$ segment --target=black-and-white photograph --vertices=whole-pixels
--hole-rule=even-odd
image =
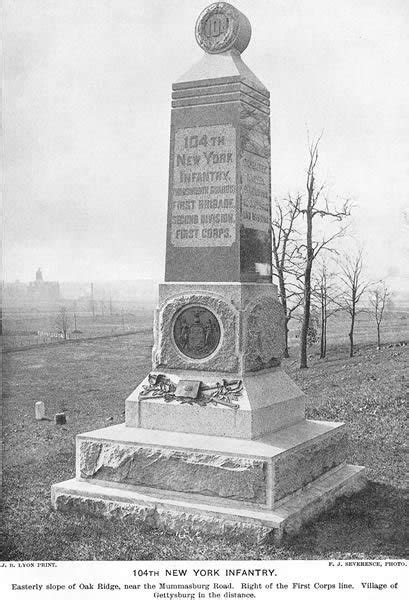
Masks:
[[[37,571],[9,570],[13,565],[93,561],[140,564],[130,580],[86,588],[85,579],[65,580],[58,597],[86,596],[105,590],[135,598],[268,598],[276,589],[305,595],[319,590],[371,598],[384,588],[393,597],[404,597],[399,579],[407,552],[404,522],[406,511],[405,412],[409,382],[409,76],[409,4],[403,0],[235,0],[231,3],[198,0],[4,0],[4,190],[2,319],[3,421],[3,573],[7,572],[6,591],[54,592],[42,584]],[[178,574],[167,585],[163,562],[188,561],[199,570],[211,561],[257,565],[258,573],[210,572],[194,585]],[[275,561],[318,561],[333,572],[320,579],[319,570],[290,572],[278,583]],[[371,578],[360,576],[359,566],[373,569]]]

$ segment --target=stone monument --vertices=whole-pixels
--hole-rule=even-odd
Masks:
[[[240,58],[250,40],[251,28],[248,19],[230,4],[220,1],[207,7],[197,19],[196,40],[205,53],[201,60],[173,85],[171,122],[168,208],[165,282],[159,286],[159,304],[155,313],[152,370],[126,401],[126,423],[78,435],[76,478],[53,486],[51,499],[56,509],[106,514],[131,515],[160,527],[198,529],[221,533],[244,533],[258,538],[273,530],[278,538],[286,531],[296,531],[302,523],[330,505],[338,495],[355,491],[364,484],[363,468],[346,464],[346,433],[344,424],[305,420],[305,396],[280,366],[284,345],[284,317],[271,276],[270,123],[269,92]]]

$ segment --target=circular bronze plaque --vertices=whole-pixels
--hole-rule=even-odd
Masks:
[[[179,350],[185,355],[191,358],[198,359],[205,358],[213,353],[219,343],[221,334],[219,323],[215,315],[209,310],[203,307],[191,306],[183,310],[177,317],[174,324],[173,333],[175,343]]]

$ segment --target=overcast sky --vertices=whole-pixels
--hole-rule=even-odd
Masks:
[[[194,38],[194,25],[199,12],[211,2],[192,0],[5,0],[5,148],[4,273],[6,281],[33,279],[36,268],[42,266],[46,280],[96,280],[163,278],[167,195],[171,84],[203,55]],[[303,191],[307,158],[307,127],[313,137],[324,131],[321,144],[320,177],[326,181],[331,199],[352,198],[354,205],[354,231],[360,244],[365,244],[368,275],[374,278],[389,276],[392,287],[409,290],[409,76],[409,3],[405,0],[237,0],[232,3],[249,17],[254,34],[242,58],[271,92],[272,168],[272,197]]]

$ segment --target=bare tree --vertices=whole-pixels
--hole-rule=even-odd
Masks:
[[[381,338],[380,331],[385,309],[389,296],[389,292],[384,282],[379,282],[381,283],[370,291],[370,305],[372,309],[372,313],[375,319],[377,328],[377,348],[380,349],[381,345]]]
[[[320,314],[320,359],[326,358],[327,346],[327,327],[328,319],[340,310],[339,306],[337,302],[340,292],[335,282],[335,274],[329,270],[328,265],[324,259],[321,264],[315,283],[313,291],[313,295],[316,299]]]
[[[94,285],[92,282],[90,285],[90,312],[91,310],[93,320],[95,320],[95,309],[94,290]]]
[[[82,332],[78,327],[77,323],[78,317],[77,313],[75,312],[73,313],[74,323],[74,328],[72,332],[73,333],[77,334],[81,334]]]
[[[342,296],[342,302],[341,306],[348,312],[351,320],[349,333],[350,349],[349,356],[353,358],[354,352],[354,331],[357,314],[359,313],[358,305],[370,283],[363,281],[362,271],[363,265],[362,250],[361,250],[353,257],[345,256],[340,265],[341,270],[340,279],[343,283],[344,289]]]
[[[276,200],[274,204],[272,227],[272,245],[274,266],[273,275],[278,281],[279,296],[285,314],[285,347],[284,356],[289,358],[288,339],[288,324],[294,312],[302,303],[303,295],[300,280],[302,276],[302,270],[299,251],[299,233],[296,228],[296,221],[300,216],[300,204],[301,200],[299,196],[294,200],[289,196],[285,201]]]
[[[71,324],[71,319],[68,312],[67,308],[63,305],[59,310],[56,320],[56,325],[61,333],[63,334],[64,340],[67,340],[68,332],[70,328]]]
[[[332,242],[345,233],[346,227],[341,225],[333,234],[323,238],[319,241],[314,241],[314,222],[317,217],[331,219],[335,222],[340,222],[350,215],[350,204],[347,200],[341,208],[331,207],[327,199],[323,197],[324,184],[318,185],[316,181],[316,171],[319,155],[318,149],[321,137],[309,144],[309,163],[307,172],[306,187],[307,191],[305,203],[300,209],[300,213],[305,217],[306,225],[306,242],[303,246],[306,254],[304,274],[304,299],[303,316],[301,332],[300,363],[300,368],[307,368],[307,352],[309,323],[311,311],[311,297],[312,293],[311,282],[313,263],[322,250],[330,250]]]

